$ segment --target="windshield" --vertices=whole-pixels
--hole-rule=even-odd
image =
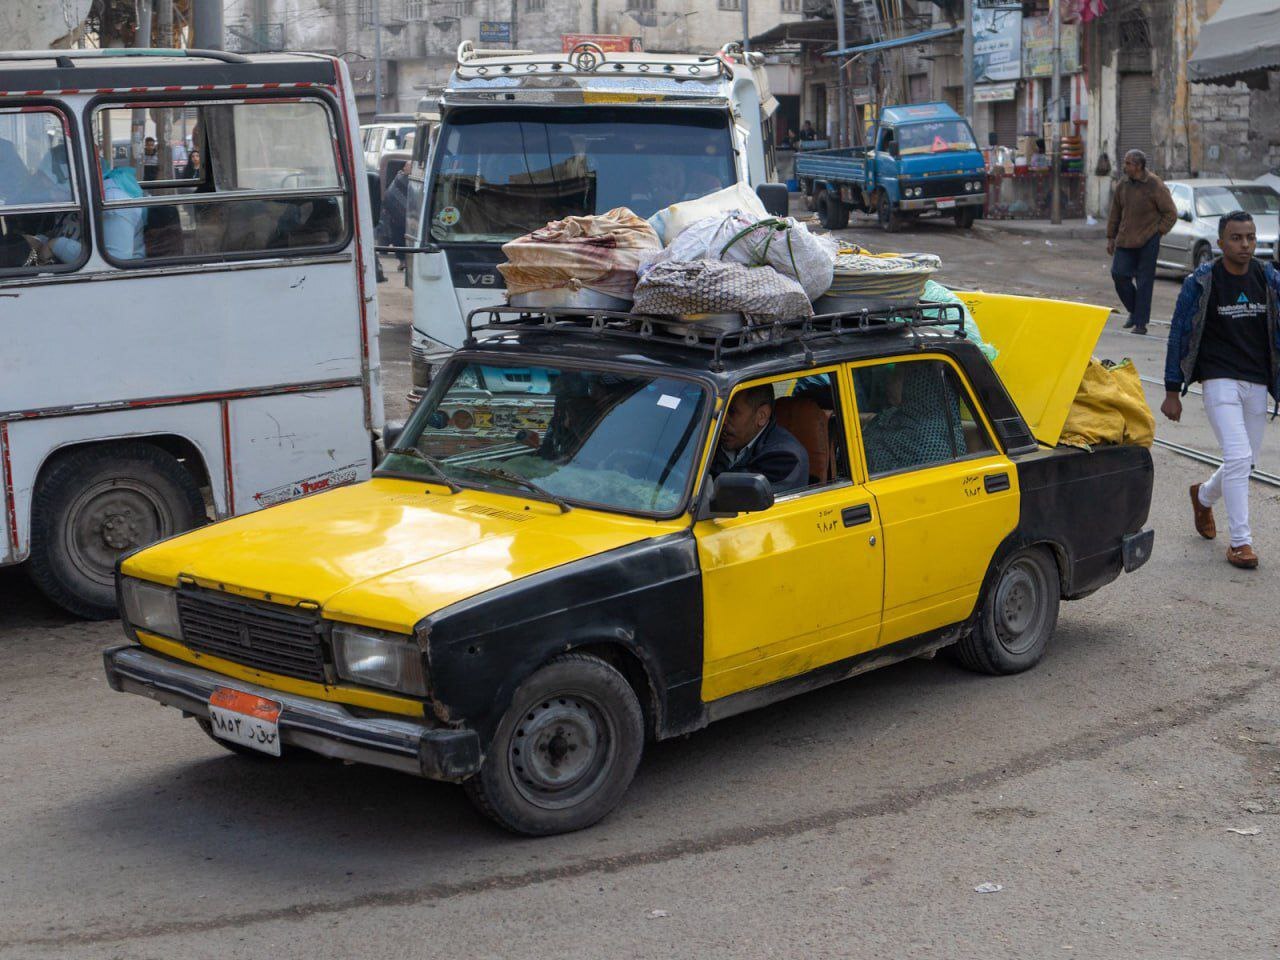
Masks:
[[[971,151],[977,149],[968,125],[960,120],[942,120],[905,125],[897,128],[900,155],[914,155],[961,151]]]
[[[705,392],[695,383],[667,377],[550,366],[460,364],[435,384],[406,427],[393,452],[379,465],[378,474],[410,475],[430,482],[447,480],[461,486],[490,486],[526,496],[552,498],[635,513],[674,514],[684,499],[697,451]]]
[[[1280,194],[1266,186],[1247,187],[1241,186],[1198,187],[1195,192],[1196,212],[1199,217],[1215,217],[1238,210],[1243,210],[1252,214],[1275,214],[1280,212]]]
[[[599,214],[621,205],[646,218],[675,201],[699,197],[735,183],[727,112],[710,110],[591,107],[579,108],[514,108],[462,111],[451,114],[438,139],[435,151],[439,157],[431,189],[431,238],[443,242],[505,242],[567,216]]]

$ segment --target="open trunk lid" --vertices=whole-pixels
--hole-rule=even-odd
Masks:
[[[970,311],[984,340],[999,350],[993,366],[1037,440],[1049,446],[1056,445],[1110,310],[1105,307],[1056,300],[979,292],[955,291]]]

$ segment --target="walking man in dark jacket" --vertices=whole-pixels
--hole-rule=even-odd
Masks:
[[[1153,289],[1160,237],[1169,232],[1177,221],[1177,212],[1169,191],[1160,178],[1147,169],[1147,157],[1141,150],[1130,150],[1125,155],[1123,163],[1124,174],[1113,193],[1107,227],[1108,253],[1113,255],[1112,275],[1116,290],[1129,315],[1124,327],[1138,334],[1146,334]]]
[[[1222,449],[1223,463],[1207,482],[1189,487],[1195,528],[1207,540],[1217,536],[1212,507],[1220,497],[1226,504],[1230,537],[1227,559],[1235,567],[1250,569],[1258,567],[1258,556],[1252,544],[1248,503],[1249,473],[1258,459],[1265,429],[1268,391],[1280,401],[1280,274],[1273,265],[1254,259],[1257,232],[1251,215],[1237,210],[1219,218],[1219,243],[1223,257],[1200,267],[1186,279],[1176,305],[1167,350],[1165,377],[1166,397],[1160,409],[1169,420],[1178,421],[1182,413],[1181,396],[1190,382],[1201,381],[1206,415]]]

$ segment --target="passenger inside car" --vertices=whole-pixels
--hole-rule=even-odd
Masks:
[[[809,455],[804,445],[775,419],[775,402],[772,384],[763,384],[740,390],[734,394],[726,411],[718,445],[711,467],[712,478],[724,472],[760,473],[768,480],[775,494],[791,492],[807,487],[810,476]]]
[[[958,400],[944,377],[945,371],[939,363],[922,361],[863,368],[854,372],[860,413],[871,416],[861,427],[869,474],[873,476],[954,459],[966,452],[966,439],[962,428]]]

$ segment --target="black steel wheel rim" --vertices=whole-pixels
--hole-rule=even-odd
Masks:
[[[1019,557],[1009,564],[997,585],[992,612],[995,636],[1000,645],[1012,656],[1022,656],[1034,649],[1042,637],[1049,613],[1048,608],[1049,585],[1043,568],[1030,557]]]
[[[599,790],[611,771],[617,751],[617,732],[611,716],[593,697],[579,692],[563,692],[544,698],[528,707],[512,731],[508,747],[507,763],[511,779],[517,791],[529,803],[547,810],[561,810],[580,804]]]

